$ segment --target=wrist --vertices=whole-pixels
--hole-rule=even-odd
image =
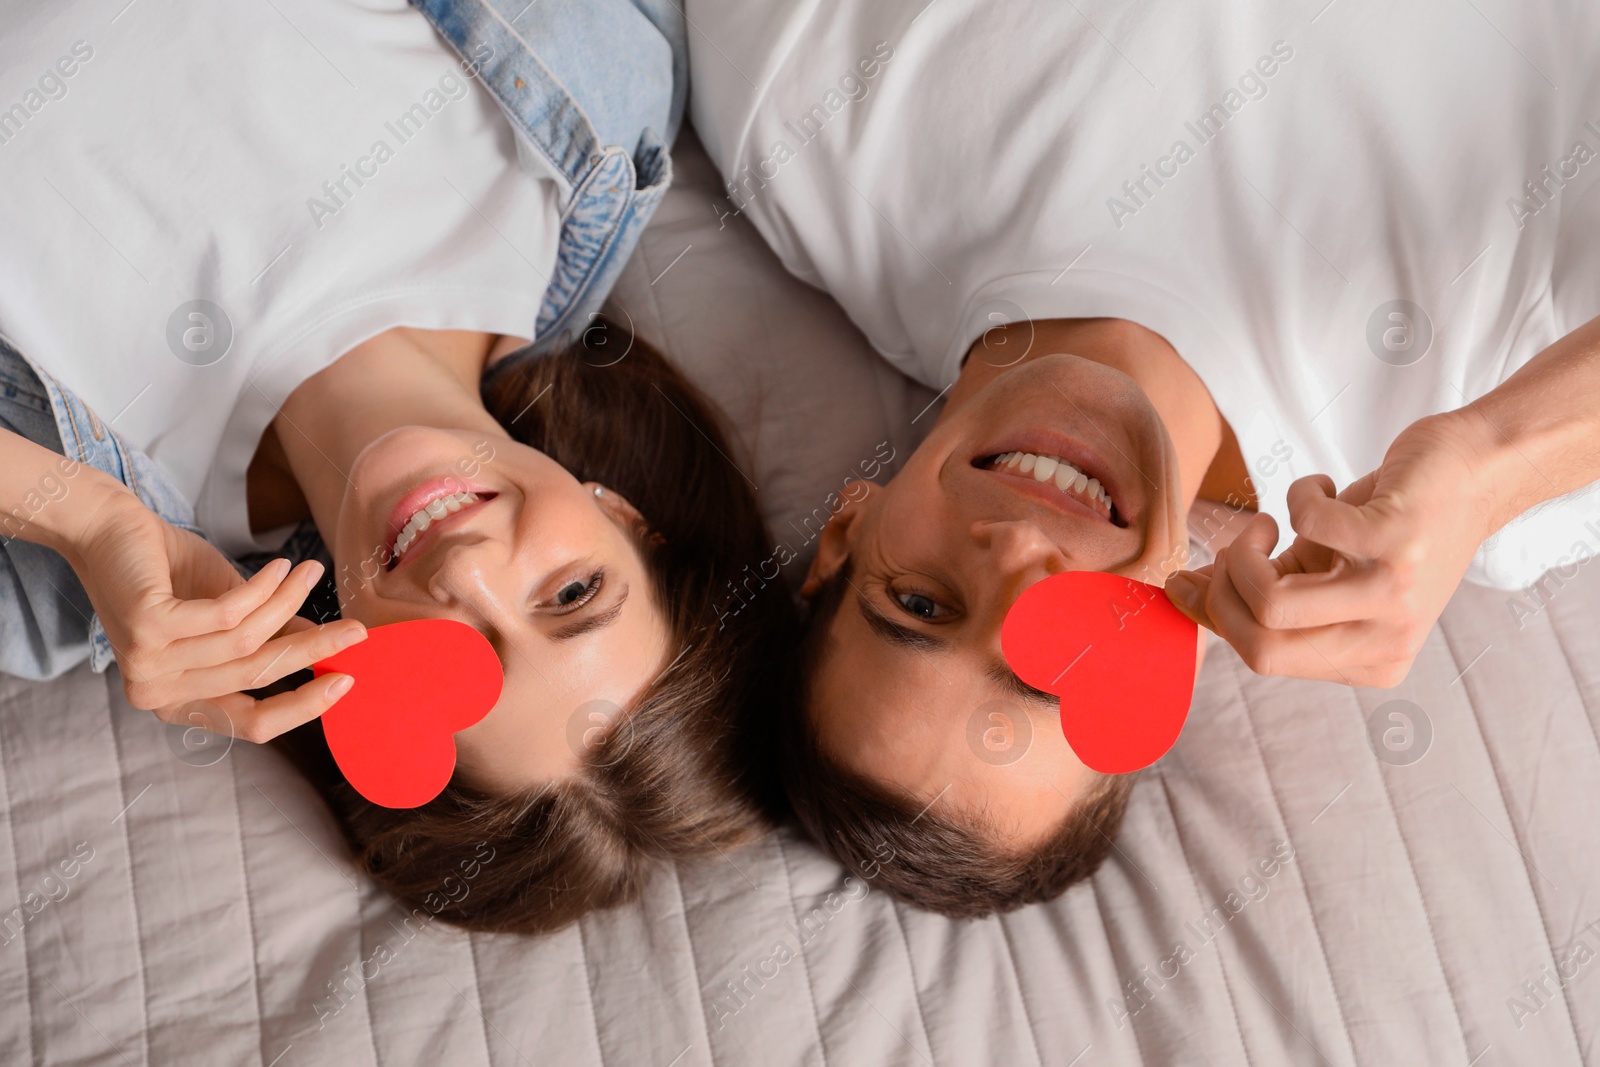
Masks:
[[[1528,509],[1561,493],[1539,469],[1535,457],[1562,446],[1549,429],[1521,426],[1499,419],[1481,400],[1437,417],[1453,446],[1471,471],[1469,497],[1473,502],[1473,518],[1478,522],[1480,538],[1487,539]]]
[[[74,473],[63,478],[59,495],[47,496],[20,536],[53,549],[76,564],[80,551],[104,525],[132,509],[148,511],[133,491],[113,477],[86,465],[78,464]]]

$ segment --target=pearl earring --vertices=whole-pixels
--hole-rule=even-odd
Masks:
[[[603,496],[603,488],[597,486],[594,490],[594,494],[597,498]]]

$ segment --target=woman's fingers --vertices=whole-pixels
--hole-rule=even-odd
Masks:
[[[242,693],[232,693],[219,697],[177,703],[157,711],[157,715],[170,724],[202,728],[212,732],[259,744],[264,743],[320,716],[352,687],[354,680],[350,675],[331,674],[321,676],[295,690],[259,700]]]
[[[167,626],[174,641],[231,629],[266,602],[281,585],[292,567],[288,559],[276,559],[240,584],[211,599],[175,600],[167,614]]]
[[[319,580],[324,568],[318,561],[307,561],[274,582],[263,583],[264,597],[259,589],[248,599],[234,601],[233,612],[254,601],[254,606],[226,628],[173,642],[153,665],[163,674],[200,670],[252,656],[289,622]],[[248,583],[233,592],[250,588]]]
[[[317,662],[364,639],[366,635],[365,627],[356,620],[342,620],[271,640],[249,656],[218,666],[184,673],[179,684],[182,691],[177,699],[261,688],[291,674],[308,668]]]

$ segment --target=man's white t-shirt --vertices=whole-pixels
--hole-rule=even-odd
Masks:
[[[1131,319],[1164,335],[1201,376],[1237,433],[1262,505],[1288,534],[1285,492],[1295,477],[1326,472],[1342,485],[1377,466],[1393,437],[1416,419],[1483,395],[1546,346],[1600,313],[1600,4],[1527,2],[1294,5],[1258,0],[1215,6],[1163,0],[1136,5],[954,0],[690,0],[693,122],[729,184],[721,211],[749,216],[794,274],[830,292],[892,364],[936,389],[954,382],[964,355],[986,328],[1010,320],[1105,316]],[[1530,512],[1485,547],[1471,577],[1508,588],[1527,584],[1547,567],[1600,551],[1600,493],[1587,492]]]
[[[199,523],[230,552],[275,547],[282,536],[252,536],[244,493],[246,468],[277,407],[296,386],[362,341],[396,325],[531,336],[559,242],[561,194],[553,173],[520,147],[511,124],[422,15],[400,0],[221,0],[185,5],[80,0],[60,4],[4,3],[0,64],[0,332],[168,470],[195,506]]]

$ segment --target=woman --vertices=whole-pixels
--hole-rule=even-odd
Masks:
[[[738,713],[758,697],[762,661],[784,637],[789,606],[776,596],[724,628],[713,610],[724,584],[768,551],[753,501],[709,404],[650,349],[592,323],[592,314],[671,175],[664,148],[682,112],[681,27],[650,4],[617,1],[579,28],[534,9],[513,29],[481,3],[428,3],[430,24],[400,4],[320,4],[287,27],[260,23],[251,4],[222,4],[173,26],[128,15],[112,37],[48,61],[52,42],[0,40],[8,70],[42,62],[77,108],[20,128],[19,208],[5,219],[0,358],[0,496],[6,527],[0,606],[0,670],[49,678],[84,660],[120,663],[130,701],[168,722],[202,725],[260,742],[305,726],[291,745],[336,810],[364,866],[392,889],[443,917],[482,928],[543,931],[636,893],[653,858],[725,849],[755,832]],[[366,626],[424,617],[458,618],[487,635],[506,668],[503,696],[483,721],[458,735],[458,774],[442,796],[415,812],[374,809],[337,777],[313,721],[345,691],[335,674],[269,696],[252,694],[363,638]],[[200,528],[235,555],[282,548],[288,529],[309,516],[326,546],[344,620],[318,625],[294,617],[325,567],[278,560],[244,581]],[[603,55],[639,74],[633,96],[582,78],[572,64]],[[468,894],[435,908],[436,890],[465,863],[480,863]],[[315,198],[283,200],[281,190],[348,157]],[[205,300],[156,300],[173,274],[198,276]],[[128,83],[142,86],[136,121],[122,114]],[[551,44],[561,63],[550,65],[527,42]],[[88,228],[60,227],[62,201]],[[79,285],[38,287],[31,279],[70,277]],[[360,91],[330,91],[335,73]],[[201,161],[184,147],[209,136]]]

